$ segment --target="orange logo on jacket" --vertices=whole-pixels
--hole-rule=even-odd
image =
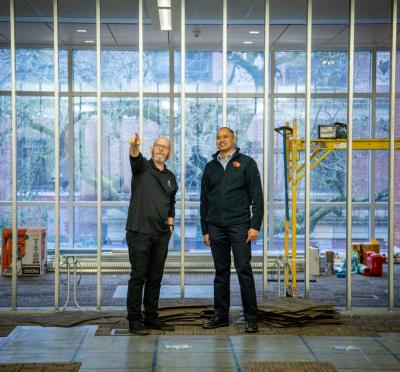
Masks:
[[[232,163],[232,166],[235,167],[240,167],[241,164],[238,162],[236,161]]]

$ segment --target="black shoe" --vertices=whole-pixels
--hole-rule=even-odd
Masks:
[[[246,323],[245,332],[248,333],[254,333],[258,332],[258,326],[256,321],[247,321]]]
[[[156,319],[152,320],[145,320],[144,325],[146,328],[151,329],[159,330],[164,331],[175,331],[175,327],[159,319]]]
[[[203,323],[203,328],[208,329],[213,329],[215,328],[229,326],[229,320],[226,318],[222,318],[217,315],[214,315],[214,316],[207,320]]]
[[[130,321],[129,324],[129,333],[137,335],[149,335],[150,332],[145,328],[144,323],[138,320],[134,320],[136,321]]]

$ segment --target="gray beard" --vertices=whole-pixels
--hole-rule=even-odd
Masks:
[[[155,155],[153,155],[152,158],[154,162],[158,162],[161,163],[159,162],[165,163],[167,159],[166,160],[166,156],[159,154]]]

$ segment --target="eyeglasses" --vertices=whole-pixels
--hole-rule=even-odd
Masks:
[[[169,150],[170,148],[170,146],[168,146],[160,144],[154,144],[154,148],[156,148],[160,150]]]

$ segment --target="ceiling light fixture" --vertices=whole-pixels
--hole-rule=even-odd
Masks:
[[[85,40],[85,43],[89,43],[88,44],[96,42],[93,40]]]
[[[243,41],[243,44],[253,44],[253,41]]]
[[[77,29],[76,32],[81,33],[85,33],[88,31],[85,29]]]
[[[255,30],[251,30],[250,32],[249,30],[249,34],[260,34],[260,31]]]
[[[171,8],[171,0],[157,0],[158,7],[161,8]]]
[[[162,9],[159,9],[160,29],[163,31],[171,31],[172,29],[171,13],[171,9],[164,8],[160,8]]]

